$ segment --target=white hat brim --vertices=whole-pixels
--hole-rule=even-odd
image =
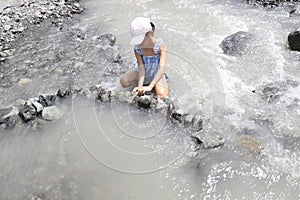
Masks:
[[[132,38],[130,42],[130,45],[137,45],[142,43],[144,39],[145,35],[146,34],[141,34],[143,35],[139,35]]]

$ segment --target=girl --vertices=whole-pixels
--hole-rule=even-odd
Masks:
[[[134,49],[134,53],[136,57],[137,61],[135,63],[134,70],[128,71],[120,77],[120,82],[123,87],[128,87],[137,84],[137,86],[133,90],[133,94],[144,94],[154,89],[155,89],[156,96],[162,99],[166,98],[168,95],[168,87],[166,79],[165,71],[166,63],[166,46],[161,39],[155,39],[154,37],[155,25],[147,18],[142,17],[138,17],[131,22],[131,39],[130,44],[135,45]]]

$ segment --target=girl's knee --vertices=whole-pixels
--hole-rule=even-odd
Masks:
[[[123,75],[120,79],[120,83],[122,87],[128,87],[129,86],[129,82]]]
[[[159,86],[155,88],[156,95],[161,98],[164,98],[168,96],[169,90],[168,92],[168,87],[166,86]]]

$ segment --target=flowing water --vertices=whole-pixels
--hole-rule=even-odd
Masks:
[[[108,1],[86,0],[81,2],[86,8],[84,15],[78,16],[61,30],[48,23],[39,27],[34,27],[17,42],[18,47],[13,57],[1,66],[10,87],[1,87],[1,103],[6,105],[20,98],[27,99],[42,93],[53,93],[60,85],[69,84],[86,87],[94,84],[101,83],[108,87],[119,87],[118,78],[120,74],[132,67],[133,56],[132,49],[128,44],[130,38],[129,27],[131,20],[138,16],[150,17],[156,25],[155,37],[162,37],[168,47],[168,59],[167,73],[169,77],[170,96],[176,100],[179,106],[192,113],[200,112],[204,119],[204,129],[219,131],[226,140],[226,144],[222,147],[214,149],[197,149],[190,137],[190,131],[179,126],[174,125],[164,117],[163,113],[146,110],[120,103],[102,104],[78,96],[58,103],[64,115],[60,120],[53,122],[38,121],[33,124],[20,125],[16,128],[1,134],[0,175],[1,199],[203,199],[300,199],[300,131],[299,78],[300,68],[299,63],[300,53],[288,50],[286,41],[288,33],[299,27],[299,17],[288,17],[288,7],[269,9],[254,7],[238,0],[225,0],[221,1],[203,0],[160,1],[156,0],[130,1]],[[219,45],[225,37],[238,31],[247,31],[255,35],[257,39],[252,47],[241,57],[226,56]],[[123,62],[113,64],[99,55],[104,52],[95,45],[95,37],[110,31],[117,36],[116,45],[119,49]],[[268,83],[278,89],[276,98],[266,98],[260,92]],[[26,85],[15,84],[23,77],[30,78],[31,82]]]

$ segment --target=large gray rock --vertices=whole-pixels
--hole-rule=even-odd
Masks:
[[[300,51],[300,29],[298,29],[292,32],[288,35],[288,43],[291,50],[293,50]]]
[[[44,108],[43,112],[42,113],[42,118],[49,121],[56,120],[62,117],[63,115],[62,111],[56,106],[52,106]]]
[[[240,31],[231,35],[230,35],[223,40],[221,44],[221,47],[225,54],[235,56],[240,56],[246,53],[248,48],[250,47],[251,42],[253,42],[255,37],[251,34],[247,32]]]

